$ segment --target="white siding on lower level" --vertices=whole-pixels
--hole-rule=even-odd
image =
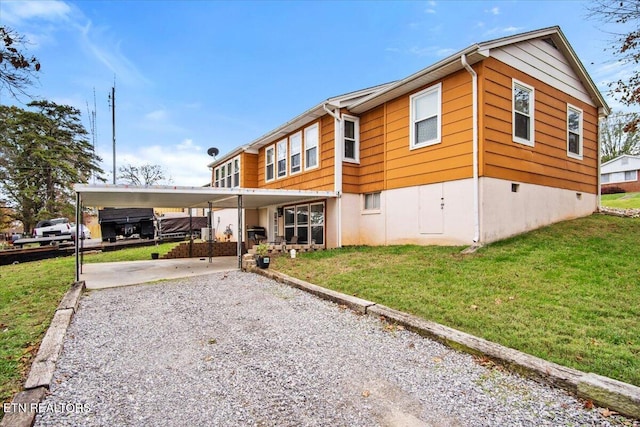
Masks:
[[[597,209],[597,195],[588,193],[582,193],[570,190],[483,177],[480,181],[481,219],[481,243],[487,243],[505,238],[557,222],[590,215]],[[512,184],[517,185],[517,192],[512,192]]]
[[[363,194],[343,194],[341,199],[342,225],[342,245],[382,245],[405,244],[469,245],[473,243],[474,228],[473,205],[473,179],[468,179],[428,185],[381,191],[380,210],[369,212],[364,210]],[[481,243],[489,243],[560,221],[589,215],[597,209],[597,195],[556,188],[482,177],[479,181],[480,195],[480,227]]]
[[[364,211],[363,196],[358,194],[342,194],[342,214],[343,218],[342,245],[379,245],[412,244],[467,245],[472,243],[473,235],[473,181],[469,179],[435,184],[382,191],[379,211],[370,212]]]

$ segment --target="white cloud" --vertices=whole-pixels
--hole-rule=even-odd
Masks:
[[[523,30],[525,28],[523,27],[508,26],[506,27],[498,27],[488,30],[483,34],[486,36],[497,35],[495,34],[500,35],[508,33],[515,33]]]
[[[146,114],[144,119],[151,121],[163,121],[168,119],[168,113],[164,110],[157,110]]]
[[[427,9],[426,8],[425,13],[430,14],[436,14],[436,13],[435,9]]]
[[[54,21],[61,20],[66,21],[71,12],[71,8],[67,3],[60,1],[4,1],[1,9],[3,22],[14,25],[27,20],[41,20]]]
[[[121,47],[122,41],[116,41],[110,40],[110,35],[107,28],[94,28],[91,21],[87,21],[85,25],[76,24],[77,29],[79,30],[81,42],[88,53],[104,65],[116,76],[118,80],[133,85],[140,83],[148,84],[149,80],[138,70],[134,63],[127,58],[125,54],[121,52]]]
[[[166,173],[168,182],[162,183],[180,186],[188,186],[199,187],[210,182],[212,174],[207,166],[212,160],[202,149],[190,139],[186,139],[175,144],[167,146],[155,145],[136,147],[117,148],[116,158],[117,168],[129,164],[136,166],[140,166],[145,164],[158,165],[162,167]],[[103,168],[108,182],[112,181],[112,151],[103,151],[98,153],[103,159]]]
[[[440,48],[442,49],[437,49],[435,53],[437,56],[444,57],[451,55],[456,52],[456,50],[451,48]]]
[[[498,15],[500,14],[500,10],[499,7],[494,7],[486,11],[494,15]]]

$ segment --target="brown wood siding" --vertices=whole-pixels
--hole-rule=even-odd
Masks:
[[[241,182],[240,184],[242,188],[256,188],[258,184],[258,155],[245,152],[241,153]]]
[[[326,114],[315,122],[319,124],[319,167],[305,171],[304,151],[305,147],[304,134],[304,130],[315,123],[311,123],[301,128],[300,128],[278,140],[279,141],[297,132],[302,131],[303,138],[302,155],[302,172],[274,180],[267,183],[265,181],[265,150],[272,145],[277,144],[277,141],[264,147],[260,148],[257,158],[257,188],[282,189],[312,190],[323,191],[334,191],[334,118]],[[287,160],[288,169],[290,166],[290,157]]]
[[[480,168],[482,176],[549,186],[590,193],[597,193],[597,108],[589,105],[527,75],[493,58],[488,58],[482,65],[481,121],[483,125],[481,136],[482,155]],[[512,131],[512,77],[534,87],[535,146],[533,147],[513,142]],[[583,109],[583,160],[573,159],[567,155],[567,103]]]
[[[343,191],[351,193],[365,193],[383,190],[384,170],[384,106],[379,106],[361,115],[360,120],[360,165],[354,165],[346,163],[343,169]]]
[[[426,147],[410,150],[409,134],[410,126],[410,94],[389,102],[387,106],[387,147],[386,170],[387,178],[385,188],[390,189],[468,178],[472,176],[472,107],[471,76],[464,70],[449,76],[442,80],[442,134],[440,143]],[[439,83],[437,82],[413,92],[415,93]]]

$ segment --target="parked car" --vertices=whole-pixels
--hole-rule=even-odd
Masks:
[[[80,226],[80,235],[82,240],[87,239],[91,239],[91,234],[90,230],[86,225],[82,224]],[[71,234],[74,240],[75,240],[76,230],[76,224],[74,223],[70,223],[71,227]]]
[[[35,227],[33,231],[33,238],[66,235],[71,235],[71,225],[67,218],[56,218],[54,219],[46,220],[38,222]]]

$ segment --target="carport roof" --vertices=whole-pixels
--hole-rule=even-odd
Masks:
[[[165,208],[206,208],[211,201],[213,208],[238,208],[238,196],[242,196],[243,207],[248,209],[307,201],[316,199],[333,198],[337,197],[336,192],[326,191],[232,188],[159,186],[103,185],[76,184],[73,189],[79,194],[81,202],[84,206],[101,207],[142,207]]]

